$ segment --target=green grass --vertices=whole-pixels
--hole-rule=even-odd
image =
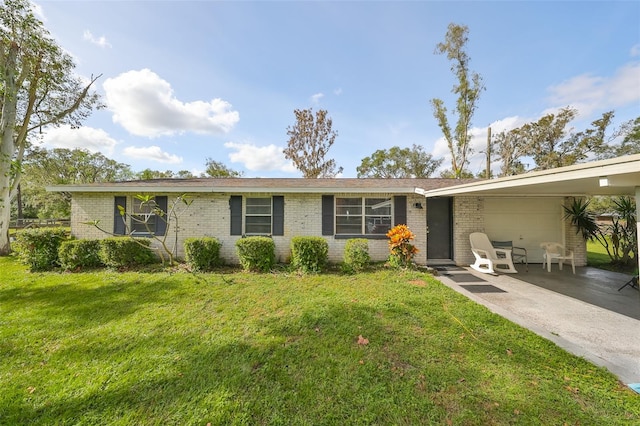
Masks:
[[[638,274],[638,264],[628,265],[612,264],[611,259],[603,245],[596,241],[587,241],[587,265],[602,269],[630,274]]]
[[[451,290],[425,273],[378,270],[352,276],[330,273],[303,277],[289,273],[251,274],[230,270],[217,274],[115,272],[59,273],[29,273],[12,258],[0,259],[0,424],[286,424],[307,425],[380,424],[408,425],[423,424],[486,425],[497,424],[628,424],[640,418],[640,397],[618,382],[613,375],[492,313]],[[369,344],[358,344],[359,335]]]

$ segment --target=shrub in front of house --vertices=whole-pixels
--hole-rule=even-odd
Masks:
[[[45,229],[29,229],[23,230],[17,233],[13,248],[21,262],[29,266],[30,272],[51,270],[59,266],[58,250],[62,242],[69,238],[68,232],[60,228],[47,228]]]
[[[414,240],[415,236],[405,224],[398,224],[385,235],[389,238],[388,244],[390,250],[389,265],[396,268],[406,268],[412,265],[414,256],[418,253],[419,249],[410,242]]]
[[[354,238],[346,241],[343,257],[343,271],[350,273],[356,273],[362,271],[367,267],[371,260],[369,252],[368,240],[363,238]]]
[[[211,237],[203,237],[199,238],[188,238],[184,240],[185,260],[188,266],[194,271],[199,272],[212,270],[223,263],[220,257],[220,250],[221,244],[218,239]]]
[[[103,264],[108,267],[116,268],[136,266],[149,264],[158,260],[150,247],[151,242],[149,239],[141,238],[136,239],[125,237],[113,237],[100,240],[100,258]]]
[[[291,263],[293,267],[304,272],[321,272],[327,264],[328,254],[328,243],[324,238],[312,236],[298,236],[291,239]]]
[[[249,236],[251,237],[242,238],[236,241],[236,249],[241,265],[245,270],[250,271],[267,272],[271,270],[275,264],[276,260],[275,253],[275,244],[272,238],[259,236]]]
[[[66,270],[75,270],[85,268],[90,268],[102,266],[102,262],[100,258],[100,240],[80,239],[82,240],[68,240],[62,242],[58,250],[59,263],[62,268]]]

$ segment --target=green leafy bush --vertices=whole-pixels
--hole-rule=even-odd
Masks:
[[[368,240],[363,238],[347,239],[345,246],[343,258],[343,271],[351,273],[359,272],[365,269],[370,262],[371,259],[369,253]]]
[[[21,231],[16,234],[16,240],[13,247],[22,263],[28,265],[31,272],[51,270],[55,268],[59,265],[58,250],[61,243],[69,237],[66,230],[59,228],[48,228],[46,229],[29,229]]]
[[[218,266],[222,265],[222,261],[220,257],[220,250],[221,244],[216,238],[210,237],[204,237],[200,238],[187,238],[184,243],[185,257],[185,261],[193,271],[206,271],[211,270]]]
[[[100,259],[105,266],[116,268],[143,265],[153,263],[156,259],[155,255],[150,247],[150,240],[143,238],[136,239],[125,237],[113,237],[100,240]]]
[[[270,237],[252,236],[236,240],[236,248],[240,263],[245,270],[267,272],[271,270],[275,264],[275,243]]]
[[[101,266],[102,262],[100,258],[100,240],[84,240],[70,240],[62,242],[58,250],[59,263],[62,268],[66,270],[74,270],[82,268],[88,268]]]
[[[328,243],[323,237],[298,236],[300,237],[293,237],[291,241],[292,261],[292,266],[304,272],[321,272],[327,263],[328,255]]]

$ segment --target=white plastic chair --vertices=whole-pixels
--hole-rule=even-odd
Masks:
[[[544,242],[539,245],[544,250],[543,259],[543,269],[546,265],[548,273],[551,271],[551,264],[555,259],[558,262],[560,271],[563,269],[563,263],[567,261],[571,263],[573,274],[575,274],[574,252],[570,250],[567,250],[562,244],[554,242]]]
[[[505,272],[506,273],[517,273],[512,260],[512,254],[510,249],[498,248],[494,248],[486,234],[478,232],[469,234],[472,252],[475,258],[475,263],[470,266],[475,270],[485,273]]]

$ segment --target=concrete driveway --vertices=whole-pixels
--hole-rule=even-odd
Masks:
[[[640,383],[640,292],[628,286],[618,292],[618,288],[631,278],[627,275],[586,267],[576,267],[576,275],[572,274],[570,266],[559,272],[557,264],[553,265],[551,273],[544,270],[540,264],[531,264],[527,272],[524,265],[516,265],[519,273],[490,275],[477,272],[471,269],[452,266],[433,267],[439,272],[437,278],[446,285],[475,301],[486,306],[492,311],[554,342],[562,348],[609,370],[628,386]]]

